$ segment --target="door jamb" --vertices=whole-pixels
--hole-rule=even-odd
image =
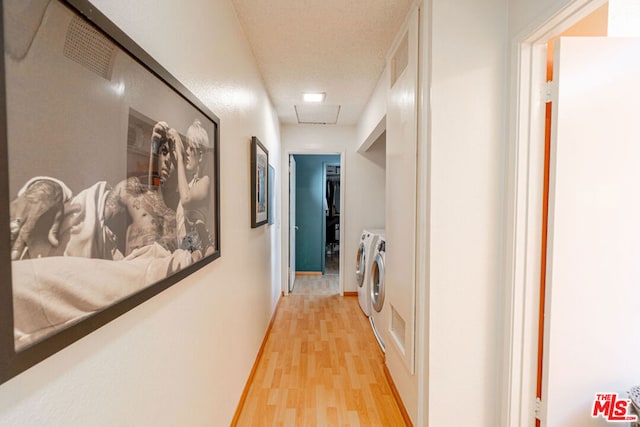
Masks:
[[[344,296],[345,254],[344,248],[345,236],[345,216],[347,213],[345,206],[345,196],[347,189],[345,178],[346,176],[346,151],[328,151],[296,149],[286,149],[283,153],[288,165],[288,160],[290,155],[340,155],[340,205],[341,213],[339,223],[341,248],[339,258],[339,294]],[[282,271],[283,277],[287,276],[287,280],[282,280],[281,289],[284,296],[289,295],[288,284],[288,270],[289,232],[288,227],[282,227],[282,233],[281,238],[283,243],[281,249]],[[289,197],[283,197],[281,201],[282,205],[282,224],[288,224],[289,216]],[[282,194],[289,194],[289,167],[282,168]]]
[[[501,426],[519,426],[532,425],[536,415],[536,406],[537,350],[541,248],[544,150],[546,43],[604,4],[607,0],[575,0],[554,11],[535,29],[526,31],[514,37],[511,46],[511,94],[509,116],[509,140],[513,141],[507,159],[508,180],[506,194],[505,262],[504,276],[505,280],[504,320],[505,336]]]

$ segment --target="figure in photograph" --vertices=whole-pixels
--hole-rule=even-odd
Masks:
[[[179,247],[191,251],[196,259],[213,253],[212,239],[206,224],[209,215],[210,193],[210,177],[204,174],[204,167],[205,151],[210,148],[209,136],[197,118],[186,132],[186,141],[183,142],[177,130],[169,128],[165,123],[163,131],[174,144],[177,161],[177,177],[179,200],[176,211],[177,238]]]
[[[197,146],[184,147],[177,131],[160,122],[154,126],[149,159],[155,158],[159,185],[154,185],[149,177],[131,177],[110,188],[105,181],[101,181],[75,195],[62,181],[46,177],[35,177],[25,184],[10,207],[10,216],[15,324],[16,348],[27,345],[56,330],[71,324],[112,304],[125,297],[182,269],[215,250],[206,228],[198,227],[201,220],[203,227],[208,211],[208,196],[201,195],[201,187],[198,183],[209,185],[209,178],[200,173]],[[197,144],[208,144],[207,132],[198,125],[203,132],[197,137],[198,129],[192,126],[187,133]],[[184,238],[195,231],[201,243],[196,247],[181,247]],[[178,238],[177,211],[183,212],[180,221],[186,236]]]
[[[160,185],[154,186],[141,181],[137,176],[120,182],[111,189],[106,182],[101,181],[73,196],[71,190],[61,181],[47,177],[35,177],[26,183],[10,206],[12,251],[12,260],[56,256],[73,256],[117,260],[129,255],[136,249],[156,242],[171,253],[177,247],[175,243],[176,233],[175,211],[178,201],[177,196],[176,158],[174,147],[166,138],[159,141],[154,132],[150,158],[157,155],[157,167],[160,178]],[[126,234],[117,233],[118,227],[111,227],[121,214],[126,214]],[[124,251],[120,250],[124,243]]]
[[[150,159],[150,167],[155,154],[157,158],[157,169],[159,177],[159,185],[153,185],[151,180],[147,177],[146,182],[137,177],[131,177],[119,183],[108,193],[105,203],[105,209],[104,218],[106,223],[114,222],[114,219],[126,212],[127,218],[125,256],[129,256],[135,250],[156,243],[171,253],[177,248],[176,235],[176,219],[175,212],[178,201],[175,195],[177,187],[175,142],[167,137],[164,131],[164,122],[158,122],[153,129]]]
[[[163,122],[158,122],[153,130],[150,159],[157,156],[158,186],[151,185],[135,176],[120,182],[110,190],[106,182],[100,182],[72,197],[72,191],[59,180],[47,177],[37,177],[30,180],[20,191],[17,198],[11,203],[11,220],[12,260],[18,259],[65,255],[109,259],[120,259],[131,254],[136,249],[156,242],[171,253],[178,248],[202,251],[199,256],[210,254],[214,250],[211,237],[205,225],[208,215],[210,178],[202,174],[203,150],[209,147],[208,135],[197,119],[187,132],[187,145],[183,144],[178,132]],[[126,236],[118,235],[108,227],[122,213],[128,214]],[[95,230],[99,239],[85,239],[80,229],[89,226],[100,226],[101,230]],[[183,244],[186,235],[201,242],[196,246]],[[125,243],[124,254],[119,253],[121,238]],[[87,214],[95,215],[95,221],[88,220]],[[89,207],[91,201],[96,201],[95,206]],[[84,240],[82,245],[77,244],[78,239]]]

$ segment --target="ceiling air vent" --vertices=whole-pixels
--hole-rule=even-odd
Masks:
[[[79,17],[74,17],[70,24],[66,35],[64,47],[64,56],[82,65],[105,79],[110,80],[117,46],[97,30],[90,24]]]
[[[392,88],[400,76],[407,67],[409,58],[408,45],[408,34],[405,34],[402,40],[393,55],[391,62],[391,86]]]
[[[312,124],[335,125],[337,122],[340,110],[340,105],[324,105],[311,104],[307,105],[296,105],[294,106],[296,113],[298,124]]]

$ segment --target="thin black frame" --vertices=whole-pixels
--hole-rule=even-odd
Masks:
[[[211,222],[213,228],[215,252],[165,278],[147,287],[60,331],[54,333],[19,351],[15,351],[13,297],[12,288],[12,269],[10,257],[11,243],[9,236],[9,205],[10,201],[7,120],[7,89],[4,47],[0,62],[0,154],[0,203],[6,208],[0,210],[0,230],[5,230],[5,237],[0,239],[0,384],[24,371],[158,294],[221,256],[220,239],[220,119],[210,110],[190,91],[87,0],[59,0],[61,4],[65,5],[113,42],[134,60],[205,117],[211,121],[214,127],[213,144],[213,152],[214,182],[212,186],[215,218]],[[5,3],[0,2],[0,41],[5,47],[4,22]]]
[[[269,185],[268,174],[269,156],[268,151],[266,148],[257,137],[253,136],[251,140],[251,223],[251,227],[254,228],[267,224],[270,207],[269,204]],[[264,197],[266,207],[263,219],[258,218],[258,200],[259,196],[258,187],[258,183],[259,175],[257,158],[259,149],[266,157],[266,161],[264,171]]]

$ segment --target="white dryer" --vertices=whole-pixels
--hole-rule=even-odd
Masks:
[[[375,336],[383,352],[385,351],[386,330],[388,322],[388,307],[385,303],[385,270],[386,240],[383,234],[378,236],[374,253],[373,260],[370,271],[370,284],[371,314],[369,318]]]
[[[369,277],[375,249],[375,244],[377,243],[378,235],[375,231],[363,230],[357,252],[356,263],[356,280],[359,303],[362,310],[366,316],[370,316],[371,312],[371,302],[370,281]]]

